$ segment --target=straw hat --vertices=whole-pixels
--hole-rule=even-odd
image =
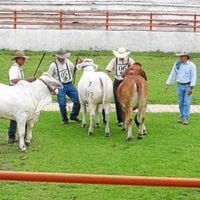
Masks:
[[[186,56],[190,57],[190,54],[186,51],[185,50],[181,52],[174,54],[177,56]]]
[[[64,59],[70,57],[71,53],[69,52],[65,52],[62,48],[60,49],[59,49],[56,55],[57,59],[58,58]]]
[[[29,57],[25,55],[24,51],[17,51],[12,59],[13,60],[17,58],[23,58],[28,59]]]
[[[113,50],[113,54],[118,58],[124,58],[128,56],[131,52],[129,51],[125,51],[127,50],[123,47],[120,47],[120,49],[119,47],[117,51]]]

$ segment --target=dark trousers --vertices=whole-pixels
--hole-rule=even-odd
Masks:
[[[122,81],[123,80],[119,80],[115,79],[114,82],[113,87],[114,99],[116,110],[118,124],[119,123],[123,122],[123,114],[121,105],[119,101],[118,100],[117,95],[117,91],[118,87]]]
[[[10,120],[10,123],[8,131],[8,137],[11,139],[15,139],[16,135],[17,125],[16,121],[12,120]]]
[[[63,88],[58,90],[60,91],[59,92],[57,96],[59,106],[62,118],[62,121],[68,121],[66,106],[67,101],[66,100],[66,95],[69,96],[73,103],[72,111],[71,113],[71,117],[77,117],[79,113],[80,109],[80,105],[79,101],[78,94],[77,90],[71,82],[69,83],[63,83]]]

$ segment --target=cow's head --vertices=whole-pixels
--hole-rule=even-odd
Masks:
[[[49,90],[50,90],[51,94],[58,94],[58,89],[62,89],[63,87],[62,83],[57,80],[50,75],[50,74],[46,72],[41,75],[39,79],[45,83]]]
[[[75,67],[79,70],[88,71],[97,71],[98,67],[99,66],[95,64],[93,60],[94,59],[87,58],[82,61],[84,62],[82,62]]]

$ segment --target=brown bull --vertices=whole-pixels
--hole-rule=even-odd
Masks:
[[[124,74],[124,79],[118,88],[117,93],[118,98],[122,106],[124,117],[124,129],[127,125],[128,130],[128,134],[127,139],[130,140],[132,139],[132,131],[133,115],[133,111],[138,108],[138,112],[135,118],[136,125],[139,127],[138,134],[138,139],[142,139],[144,134],[147,134],[146,129],[144,123],[145,117],[145,113],[147,106],[148,91],[147,78],[146,74],[142,67],[139,63],[133,63]]]

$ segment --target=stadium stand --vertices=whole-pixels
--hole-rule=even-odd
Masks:
[[[0,0],[0,9],[36,9],[34,10],[43,9],[54,10],[58,9],[71,10],[86,10],[90,9],[107,10],[105,9],[114,10],[128,10],[144,12],[144,11],[165,12],[183,12],[192,13],[199,12],[200,8],[200,0],[175,0],[177,1],[171,0],[164,0],[166,1],[158,0]]]

